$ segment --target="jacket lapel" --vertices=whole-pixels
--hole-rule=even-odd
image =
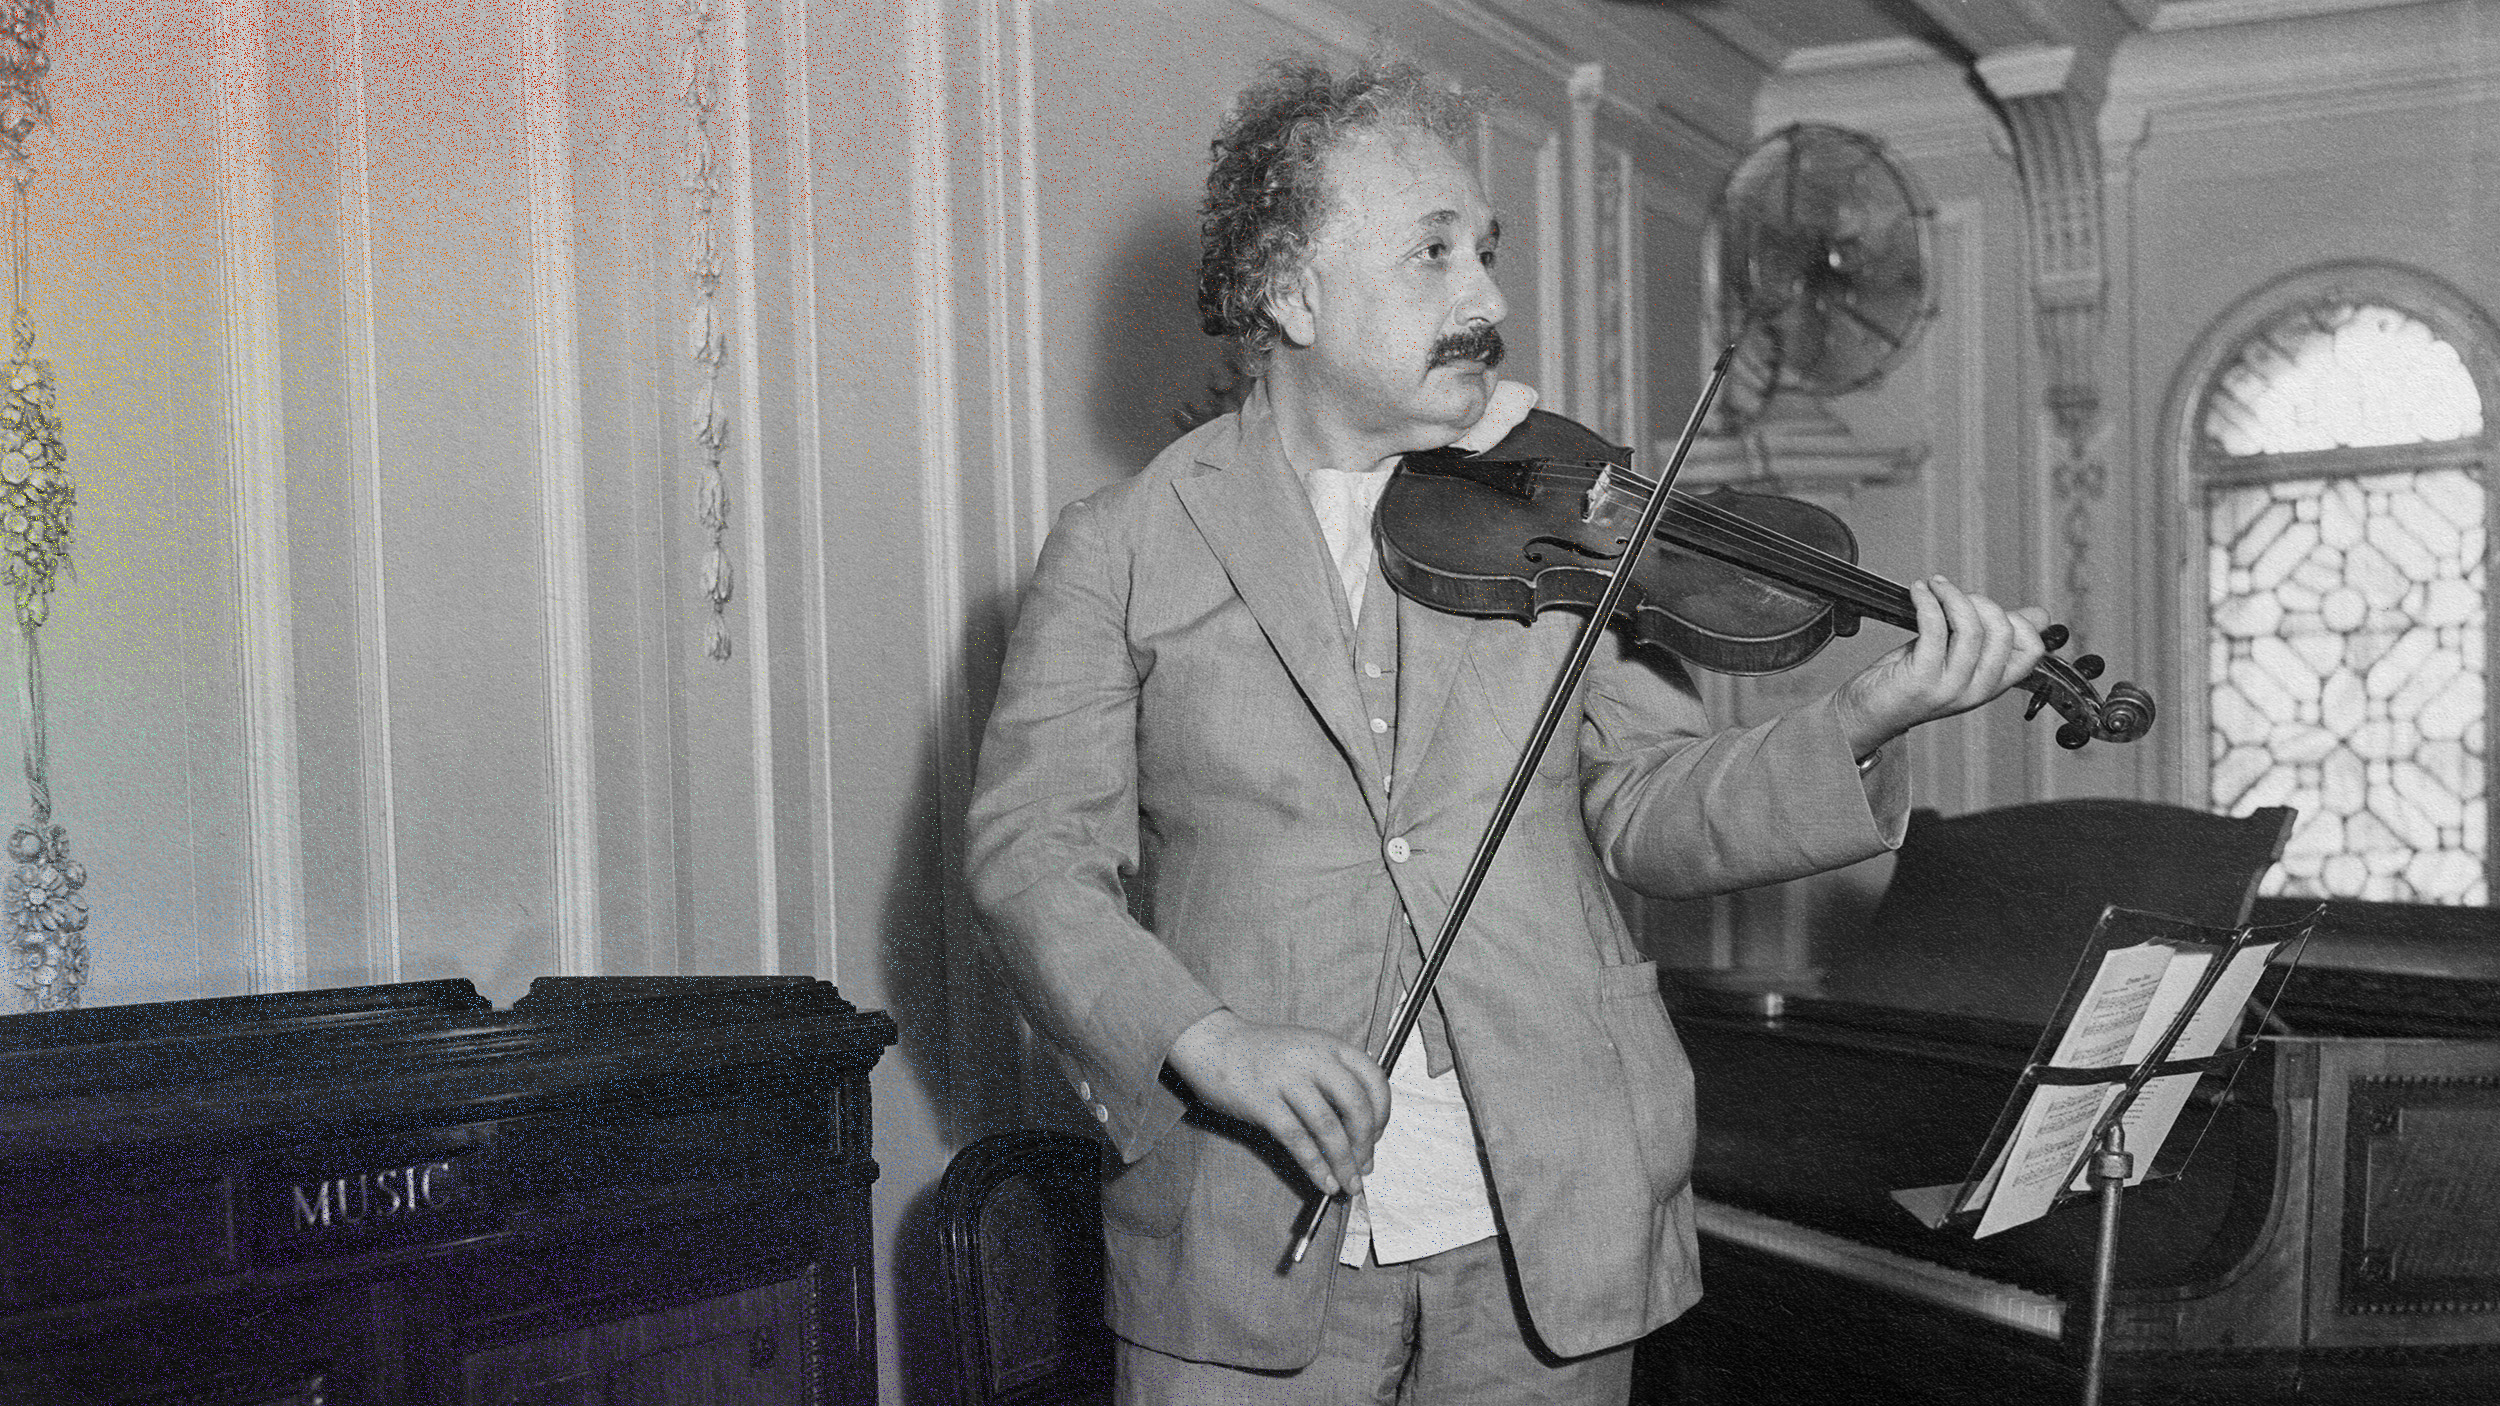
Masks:
[[[1318,529],[1303,491],[1275,446],[1272,420],[1245,406],[1238,448],[1228,462],[1200,461],[1218,471],[1175,481],[1173,490],[1311,706],[1360,775],[1373,769],[1373,746],[1351,665],[1351,642]]]

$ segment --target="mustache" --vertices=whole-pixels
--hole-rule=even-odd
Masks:
[[[1427,370],[1459,362],[1478,362],[1489,370],[1498,366],[1504,357],[1506,349],[1498,329],[1490,325],[1482,325],[1442,338],[1432,347],[1428,360]]]

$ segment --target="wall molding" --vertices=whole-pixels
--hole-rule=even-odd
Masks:
[[[1594,56],[1577,52],[1565,41],[1548,39],[1533,32],[1482,0],[1422,0],[1423,4],[1499,50],[1538,69],[1556,81],[1566,83]],[[1706,164],[1729,165],[1741,154],[1742,146],[1701,119],[1673,107],[1671,96],[1649,106],[1635,101],[1618,87],[1598,94],[1605,116],[1633,127],[1641,135],[1683,148]],[[1656,82],[1662,76],[1650,70],[1642,76]],[[1584,36],[1588,42],[1599,43],[1598,36]],[[1661,86],[1673,91],[1673,82],[1661,82]]]
[[[993,580],[1005,587],[1018,586],[1037,557],[1049,525],[1046,390],[1040,371],[1042,319],[1039,193],[1030,0],[979,0],[976,9],[978,62],[978,148],[983,202],[984,282],[991,465]]]
[[[1559,82],[1567,82],[1586,57],[1535,34],[1480,0],[1421,0],[1424,5],[1469,34]],[[1603,97],[1607,115],[1653,140],[1684,149],[1705,164],[1728,165],[1741,153],[1741,145],[1701,120],[1664,102],[1648,107],[1613,92]],[[1244,5],[1283,23],[1346,58],[1358,58],[1370,52],[1385,31],[1360,23],[1343,11],[1320,0],[1240,0]]]
[[[1935,215],[1940,270],[1953,280],[1949,296],[1954,336],[1949,342],[1932,328],[1921,353],[1957,387],[1956,415],[1950,424],[1934,419],[1930,395],[1929,443],[1951,442],[1958,459],[1953,476],[1931,474],[1925,477],[1928,518],[1934,525],[1940,488],[1983,481],[1989,464],[1987,411],[1989,306],[1986,273],[1987,234],[1984,203],[1971,199],[1939,202]],[[1966,512],[1979,501],[1966,492],[1953,493],[1955,517],[1951,544],[1930,535],[1931,559],[1948,545],[1953,552],[1951,570],[1956,581],[1974,584],[1990,581],[1991,555],[1986,521],[1970,522]],[[1956,748],[1963,756],[1957,809],[1966,813],[1992,805],[1992,776],[1997,760],[1988,725],[1965,725]],[[1915,734],[1923,751],[1921,776],[1938,777],[1947,739],[1941,728],[1922,728]],[[2036,599],[2036,587],[2023,593]]]
[[[839,985],[839,893],[842,864],[839,848],[837,756],[833,706],[833,621],[838,618],[824,527],[835,511],[824,444],[822,302],[817,268],[816,156],[813,144],[813,43],[808,6],[799,3],[780,18],[784,139],[792,146],[787,166],[802,177],[793,181],[786,230],[790,259],[785,297],[791,312],[796,443],[792,451],[807,518],[811,550],[805,552],[806,625],[810,647],[805,683],[809,723],[808,754],[812,795],[807,798],[816,845],[813,860],[817,898],[812,975]]]
[[[2121,151],[2155,131],[2181,135],[2306,122],[2326,118],[2380,115],[2500,103],[2500,34],[2481,26],[2474,42],[2460,48],[2457,25],[2439,22],[2456,4],[2363,4],[2320,4],[2302,21],[2271,28],[2240,28],[2241,20],[2214,21],[2214,28],[2156,24],[2157,33],[2122,44],[2111,67],[2109,94],[2099,117],[2104,146]]]
[[[376,346],[373,266],[370,119],[361,0],[328,0],[325,23],[331,56],[330,86],[340,110],[340,135],[335,164],[337,244],[349,476],[355,491],[351,517],[356,629],[355,697],[358,717],[366,971],[371,981],[394,984],[402,979],[386,564],[383,550],[378,351]]]
[[[945,0],[909,0],[905,12],[905,86],[911,96],[906,141],[912,154],[909,204],[913,214],[912,275],[917,308],[916,339],[921,439],[919,451],[924,597],[924,702],[932,721],[943,846],[948,854],[960,853],[961,802],[958,798],[968,786],[971,730],[959,655],[970,624],[965,578],[965,513],[961,490],[963,463],[953,240],[956,226]],[[950,882],[946,902],[953,917],[957,887]]]
[[[1344,57],[1359,57],[1369,52],[1376,37],[1373,28],[1356,22],[1342,11],[1319,0],[1242,0],[1248,7],[1281,22]]]
[[[1942,62],[1942,57],[1930,43],[1906,34],[1857,41],[1802,47],[1789,51],[1776,67],[1784,74],[1799,75],[1895,67]]]
[[[2096,513],[2106,490],[2100,352],[2107,310],[2105,165],[2096,116],[2101,90],[2093,58],[2072,48],[2030,47],[2000,51],[1977,60],[1977,75],[1995,97],[2009,136],[2024,205],[2031,322],[2042,357],[2040,397],[2050,432],[2040,440],[2044,473],[2059,511],[2062,588],[2069,623],[2080,634],[2088,631],[2092,612],[2090,559]]]
[[[1534,150],[1533,218],[1529,228],[1536,256],[1537,360],[1534,377],[1544,408],[1560,413],[1563,407],[1566,372],[1561,270],[1564,254],[1561,165],[1562,135],[1540,117],[1515,107],[1496,103],[1479,113],[1475,132],[1478,182],[1490,199],[1494,193],[1492,142],[1498,132]]]
[[[2173,31],[2265,22],[2421,4],[2427,0],[2170,0],[2159,5],[2147,28],[2156,31]]]
[[[1797,121],[1827,121],[1861,129],[1881,138],[1897,155],[1911,161],[1986,154],[2002,136],[2002,126],[1970,89],[1964,69],[1918,46],[1900,49],[1878,45],[1830,53],[1827,61],[1791,66],[1765,79],[1755,103],[1754,134],[1757,140]]]
[[[726,171],[729,257],[723,280],[729,294],[732,335],[726,363],[733,368],[737,431],[727,450],[737,460],[743,520],[749,524],[742,594],[745,603],[743,652],[748,688],[749,756],[756,908],[756,974],[774,975],[782,972],[776,753],[772,692],[771,569],[768,536],[760,527],[775,516],[767,495],[762,442],[763,425],[761,323],[758,289],[754,53],[748,0],[719,5],[723,90],[715,115]]]
[[[1596,121],[1603,100],[1604,68],[1600,63],[1586,63],[1572,71],[1565,86],[1572,114],[1568,155],[1570,262],[1573,271],[1570,326],[1577,354],[1566,399],[1571,417],[1585,421],[1601,411],[1600,379],[1603,373],[1603,353],[1597,333],[1599,288],[1596,177],[1597,152]]]
[[[246,837],[245,903],[250,934],[250,987],[261,992],[303,989],[308,975],[292,629],[293,623],[270,121],[269,14],[264,0],[230,0],[214,10],[211,57],[216,76],[219,251],[223,393],[232,518]]]
[[[529,226],[533,363],[551,807],[552,913],[559,975],[600,975],[599,851],[590,674],[587,496],[575,232],[576,203],[571,167],[571,109],[565,0],[531,0],[523,18],[524,139]]]
[[[1023,271],[1024,318],[1022,328],[1024,362],[1028,373],[1025,387],[1026,449],[1025,549],[1014,573],[1005,578],[1020,587],[1025,573],[1038,555],[1052,522],[1047,460],[1048,424],[1048,389],[1040,370],[1044,366],[1040,154],[1037,133],[1037,93],[1032,0],[1010,0],[1015,20],[1015,142],[1017,222],[1025,253]]]
[[[1564,414],[1567,405],[1566,314],[1564,291],[1565,242],[1563,133],[1545,126],[1538,148],[1535,171],[1538,226],[1539,375],[1547,409]]]
[[[1599,142],[1594,177],[1596,300],[1594,335],[1597,344],[1596,425],[1600,433],[1621,444],[1637,443],[1635,407],[1639,396],[1638,376],[1631,344],[1637,309],[1632,300],[1636,244],[1632,165],[1629,153],[1609,143]]]

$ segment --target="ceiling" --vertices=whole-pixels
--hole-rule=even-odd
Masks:
[[[2125,36],[2163,22],[2167,11],[2227,6],[2246,11],[2382,3],[2388,0],[1435,0],[1445,7],[1499,15],[1502,27],[1553,53],[1606,54],[1608,92],[1665,115],[1733,150],[1752,139],[1754,99],[1766,80],[1780,73],[1941,59],[1968,66],[2005,54],[2071,52],[2081,75],[2105,70],[2109,55]]]
[[[1860,50],[1921,49],[1964,62],[2012,49],[2068,46],[2106,51],[2127,34],[2151,26],[2166,7],[2160,0],[1577,0],[1582,5],[1670,43],[1699,31],[1749,59],[1767,73]]]

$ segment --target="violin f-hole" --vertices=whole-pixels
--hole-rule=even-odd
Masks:
[[[1618,559],[1622,553],[1602,551],[1570,538],[1546,535],[1528,538],[1523,550],[1523,556],[1531,563],[1542,564],[1544,558],[1537,548],[1548,546],[1594,561],[1610,562]]]

